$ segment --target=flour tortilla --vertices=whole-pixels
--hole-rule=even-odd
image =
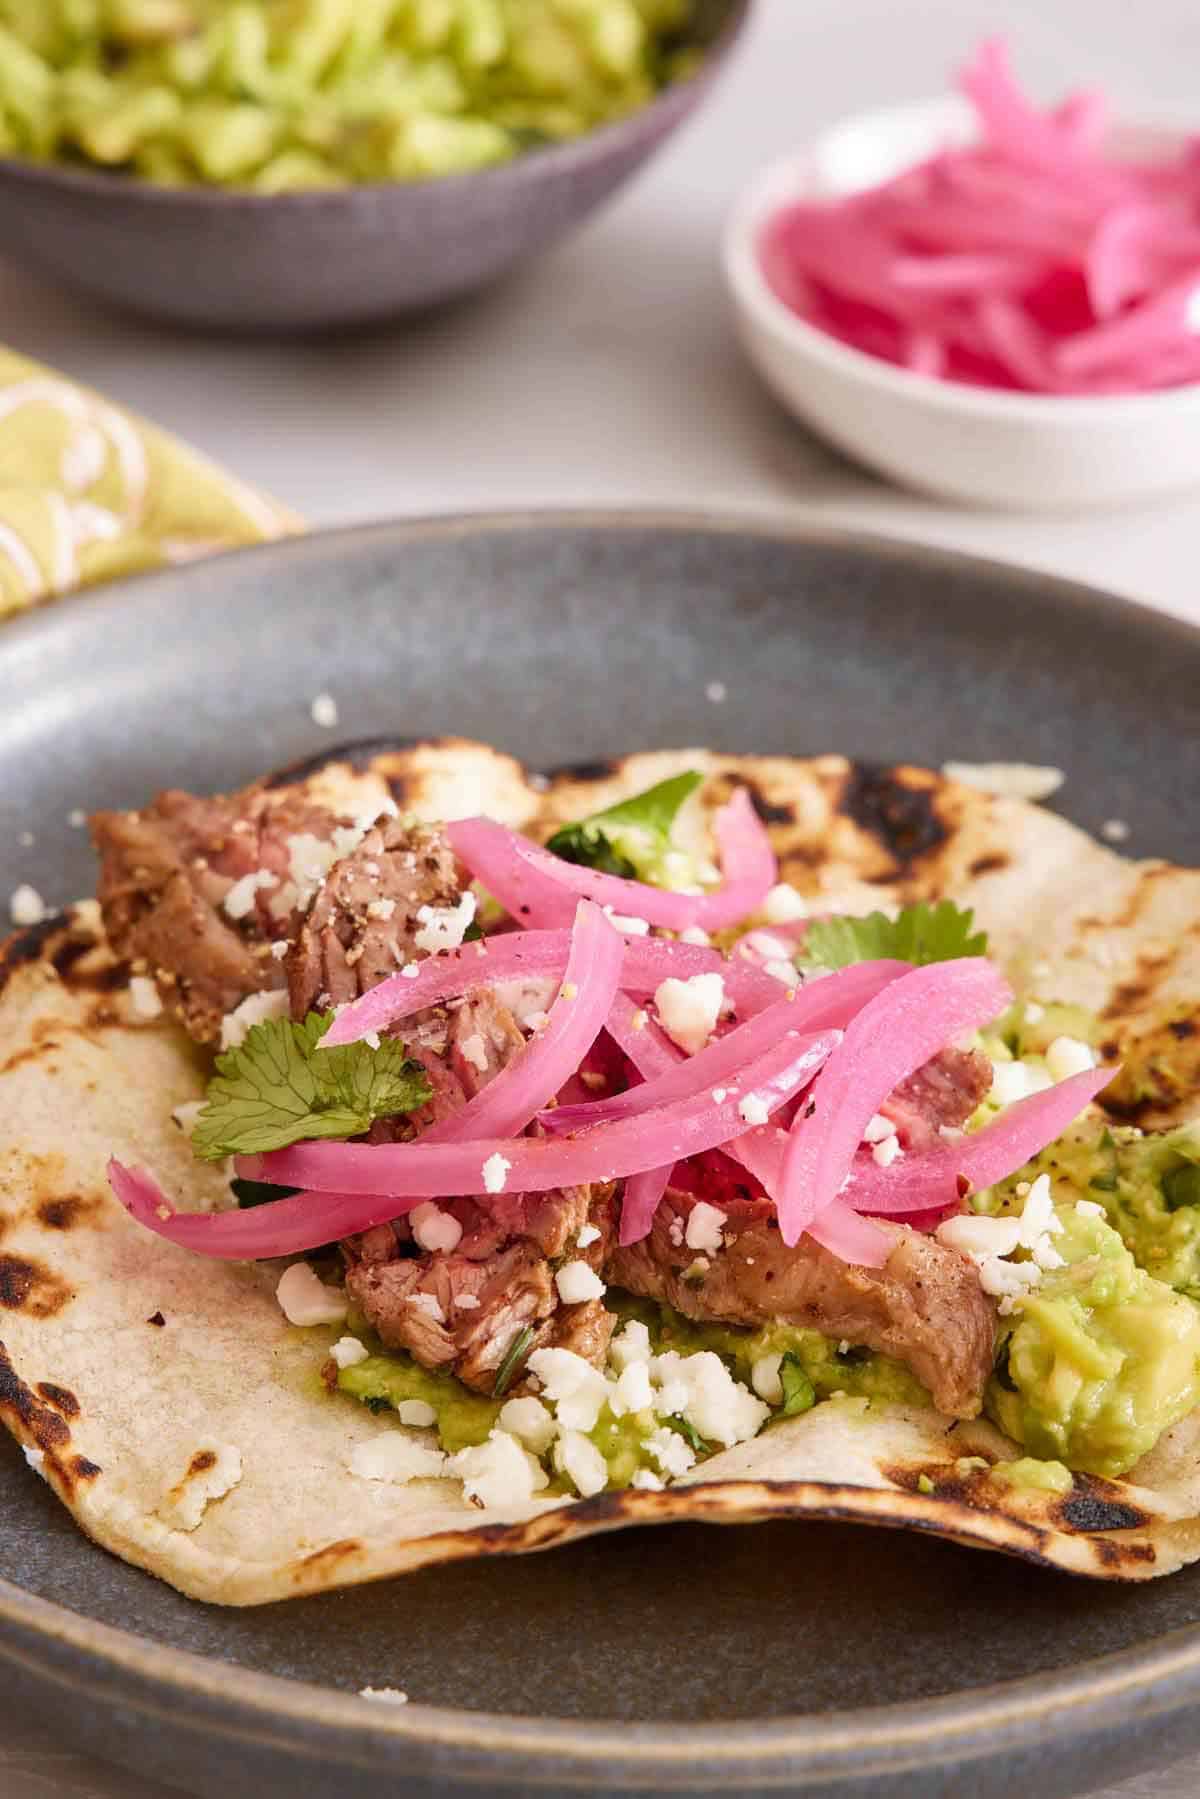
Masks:
[[[185,1036],[169,1019],[139,1020],[90,902],[0,946],[0,1415],[90,1537],[197,1599],[247,1605],[388,1576],[444,1559],[538,1549],[624,1525],[687,1518],[729,1523],[803,1514],[910,1528],[1099,1578],[1146,1579],[1200,1558],[1200,1420],[1184,1419],[1123,1482],[1080,1476],[1067,1497],[1005,1485],[962,1458],[1008,1459],[1020,1452],[987,1423],[955,1424],[929,1411],[832,1401],[711,1459],[669,1490],[536,1502],[515,1512],[479,1511],[450,1480],[383,1485],[348,1473],[352,1448],[400,1425],[320,1386],[318,1370],[337,1331],[291,1329],[272,1296],[280,1267],[222,1264],[191,1255],[133,1225],[109,1193],[103,1171],[109,1155],[155,1168],[171,1193],[196,1210],[230,1203],[221,1172],[196,1163],[170,1111],[203,1093],[203,1065]],[[735,758],[693,751],[637,755],[587,774],[532,781],[515,761],[483,746],[445,740],[393,750],[373,745],[346,759],[301,771],[330,802],[358,811],[390,793],[404,810],[439,819],[482,810],[538,835],[688,766],[713,776],[689,806],[683,827],[701,841],[711,812],[734,782],[750,785],[771,825],[786,879],[834,907],[861,910],[947,895],[974,906],[998,956],[1029,991],[1083,1003],[1103,1014],[1115,1053],[1200,997],[1200,872],[1125,860],[1039,806],[988,797],[917,768],[865,769],[840,759]],[[1150,1104],[1141,1122],[1159,1126],[1200,1110],[1200,1078],[1184,1096]]]

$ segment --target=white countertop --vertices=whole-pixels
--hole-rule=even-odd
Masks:
[[[715,245],[724,212],[742,181],[760,164],[850,109],[934,92],[950,66],[999,23],[1008,31],[1021,74],[1043,92],[1098,78],[1122,101],[1195,109],[1199,124],[1200,10],[1189,0],[1003,0],[760,0],[741,53],[713,101],[627,195],[574,241],[498,290],[433,321],[344,340],[276,347],[187,337],[100,313],[0,263],[0,337],[144,412],[291,504],[317,526],[395,515],[537,505],[622,504],[747,509],[936,541],[1095,581],[1200,622],[1200,493],[1137,512],[1038,518],[957,511],[889,488],[810,440],[763,393],[735,350],[718,274]],[[0,1731],[0,1797],[18,1799],[168,1799],[165,1790],[46,1749],[42,1734],[6,1718]],[[1181,1799],[1200,1790],[1200,1760],[1171,1774],[1134,1781],[1099,1799]]]

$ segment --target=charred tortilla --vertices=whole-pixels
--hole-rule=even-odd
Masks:
[[[1019,1452],[988,1423],[954,1423],[931,1411],[850,1400],[825,1403],[709,1460],[665,1492],[626,1491],[581,1501],[537,1500],[519,1514],[480,1512],[447,1480],[391,1485],[353,1477],[346,1466],[354,1446],[379,1435],[381,1420],[320,1386],[318,1333],[291,1329],[273,1297],[278,1269],[204,1261],[143,1233],[110,1195],[103,1173],[109,1155],[153,1163],[196,1210],[229,1203],[225,1178],[195,1161],[170,1112],[203,1092],[203,1065],[189,1040],[169,1017],[139,1018],[122,968],[104,943],[92,905],[12,939],[0,953],[0,1399],[5,1422],[89,1536],[197,1598],[242,1605],[363,1581],[454,1557],[538,1548],[630,1522],[693,1518],[725,1523],[801,1513],[913,1528],[1104,1578],[1146,1579],[1200,1557],[1200,1425],[1186,1418],[1122,1481],[1080,1476],[1067,1496],[1009,1485],[979,1467]],[[711,775],[681,822],[697,839],[734,782],[749,786],[771,830],[785,879],[847,911],[949,896],[971,906],[1018,985],[1035,983],[1102,1015],[1110,1060],[1134,1048],[1153,1070],[1158,1035],[1173,1048],[1160,1082],[1114,1101],[1123,1116],[1156,1128],[1200,1113],[1200,872],[1126,860],[1039,806],[986,796],[922,769],[859,767],[833,755],[809,761],[660,752],[542,782],[488,747],[449,740],[394,749],[376,745],[304,770],[315,797],[393,798],[402,809],[435,820],[482,811],[538,837],[686,767]]]

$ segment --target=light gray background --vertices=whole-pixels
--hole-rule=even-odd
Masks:
[[[1122,103],[1171,108],[1200,125],[1200,7],[1188,0],[840,0],[759,0],[741,56],[712,103],[627,196],[581,237],[500,289],[429,323],[336,342],[275,347],[191,338],[97,313],[0,262],[0,334],[9,344],[110,392],[289,502],[315,525],[468,508],[608,503],[743,508],[880,530],[983,552],[1091,580],[1200,622],[1200,495],[1133,512],[1038,519],[952,510],[890,489],[839,460],[790,423],[756,385],[732,343],[716,262],[717,232],[734,193],[755,168],[849,110],[937,91],[949,69],[985,31],[1006,31],[1024,77],[1046,94],[1083,79],[1102,81]],[[0,1794],[5,1799],[172,1799],[165,1789],[46,1748],[0,1705]],[[1190,1799],[1200,1791],[1200,1761],[1131,1782],[1094,1799]]]

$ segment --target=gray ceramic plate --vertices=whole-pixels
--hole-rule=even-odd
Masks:
[[[199,1608],[88,1545],[7,1443],[0,1447],[0,1704],[36,1708],[56,1732],[197,1792],[375,1799],[382,1793],[759,1793],[931,1795],[1075,1794],[1200,1746],[1200,1568],[1138,1590],[1095,1586],[924,1539],[821,1524],[635,1531],[537,1557],[433,1569],[391,1584],[244,1613]],[[169,781],[215,787],[329,747],[308,713],[317,691],[338,697],[344,738],[459,733],[490,738],[542,768],[662,743],[804,753],[835,748],[866,758],[1020,757],[1067,767],[1064,809],[1091,828],[1115,814],[1133,822],[1133,850],[1182,858],[1200,854],[1194,792],[1200,634],[1078,587],[927,551],[763,527],[659,518],[558,516],[380,526],[254,551],[80,597],[0,630],[0,837],[8,886],[26,878],[59,901],[89,886],[91,870],[72,807],[131,803]],[[373,1707],[352,1695],[365,1683],[406,1688],[408,1708]],[[724,704],[705,697],[711,681],[727,683]]]

